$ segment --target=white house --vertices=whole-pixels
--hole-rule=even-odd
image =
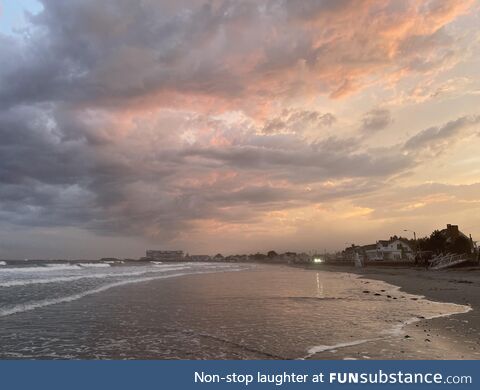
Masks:
[[[375,244],[371,245],[367,245],[362,248],[368,260],[374,261],[389,260],[413,260],[414,254],[411,247],[405,241],[395,238],[390,240],[380,240]]]

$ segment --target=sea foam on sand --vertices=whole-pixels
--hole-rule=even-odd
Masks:
[[[417,312],[415,316],[408,318],[380,332],[380,336],[371,338],[354,340],[328,345],[319,345],[310,347],[307,351],[307,353],[301,360],[310,358],[316,354],[328,351],[335,352],[339,349],[363,344],[402,336],[404,333],[404,328],[409,325],[422,320],[429,320],[431,319],[466,313],[472,310],[470,306],[451,303],[436,302],[428,300],[423,296],[410,294],[402,292],[399,286],[392,285],[382,281],[363,279],[365,283],[368,283],[372,293],[375,291],[382,291],[382,295],[377,299],[383,299],[397,295],[401,295],[409,305],[418,306],[412,309]],[[361,276],[350,274],[354,278],[359,279]]]

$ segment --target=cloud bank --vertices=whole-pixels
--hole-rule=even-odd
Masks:
[[[394,123],[391,108],[380,108],[374,100],[368,111],[353,122],[354,134],[342,131],[348,118],[325,107],[296,104],[322,98],[343,107],[341,101],[380,84],[391,88],[408,77],[432,75],[452,68],[463,56],[456,37],[446,27],[470,10],[474,1],[305,1],[287,0],[239,1],[112,1],[74,0],[67,2],[42,0],[43,11],[29,17],[29,26],[19,35],[0,35],[0,216],[4,227],[75,227],[103,236],[144,236],[161,245],[188,241],[189,237],[202,235],[202,248],[214,250],[214,237],[235,225],[248,232],[260,228],[272,215],[335,202],[348,202],[383,191],[396,178],[411,174],[430,157],[439,155],[452,141],[475,130],[479,116],[455,115],[450,121],[389,142],[364,142],[364,135],[375,137]]]

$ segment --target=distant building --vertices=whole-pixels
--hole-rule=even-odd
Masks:
[[[186,257],[186,260],[194,262],[207,262],[212,260],[211,256],[207,255],[191,255]]]
[[[312,256],[311,256],[306,253],[300,253],[296,255],[294,261],[296,263],[308,263],[312,262],[313,259]]]
[[[146,253],[146,257],[148,260],[163,261],[180,261],[184,260],[184,255],[183,251],[177,251],[179,250],[173,251],[151,250],[147,250]]]
[[[378,244],[371,244],[363,246],[362,245],[362,250],[364,253],[367,260],[372,261],[377,261],[384,260],[384,255],[380,248],[379,248]]]
[[[240,262],[241,260],[241,256],[237,255],[229,255],[224,258],[224,261],[229,262]]]
[[[379,240],[376,244],[366,245],[361,248],[367,260],[374,261],[380,261],[385,260],[389,261],[396,260],[414,260],[414,254],[409,244],[405,241],[397,238],[393,238],[389,240]]]
[[[355,253],[360,252],[361,252],[362,248],[362,247],[353,244],[349,247],[345,248],[345,249],[342,253],[343,260],[348,261],[354,261],[355,259]]]

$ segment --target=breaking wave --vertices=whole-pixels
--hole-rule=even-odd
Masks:
[[[0,309],[0,317],[2,317],[14,314],[37,309],[43,307],[77,300],[87,296],[99,293],[108,290],[112,288],[135,283],[150,281],[169,278],[177,277],[185,275],[194,274],[210,273],[216,271],[194,271],[192,272],[183,272],[164,275],[160,275],[148,277],[128,279],[111,283],[79,293],[63,297],[42,300],[20,304],[10,308]]]

